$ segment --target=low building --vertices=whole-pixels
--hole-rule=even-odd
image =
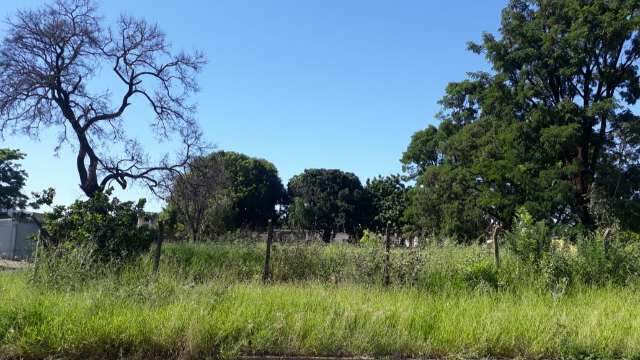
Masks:
[[[31,257],[35,248],[36,240],[39,230],[39,226],[29,217],[12,217],[8,218],[0,219],[0,258],[15,260],[19,260],[26,259]]]

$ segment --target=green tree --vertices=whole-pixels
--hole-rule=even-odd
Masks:
[[[26,206],[27,198],[21,191],[25,184],[27,177],[26,173],[16,161],[24,159],[24,154],[17,150],[9,149],[0,149],[0,209],[21,209]]]
[[[277,219],[276,206],[283,203],[286,195],[286,191],[279,176],[276,166],[267,160],[255,158],[239,153],[226,151],[221,151],[213,154],[214,157],[220,157],[224,163],[225,172],[230,183],[233,200],[233,207],[235,214],[231,225],[235,227],[265,228],[269,219]]]
[[[192,242],[200,241],[204,233],[217,234],[225,231],[225,223],[230,212],[231,196],[228,178],[225,172],[224,162],[222,157],[210,156],[193,159],[190,163],[186,172],[177,176],[174,181],[169,200],[169,209],[173,209],[179,218]]]
[[[418,131],[412,136],[410,143],[407,149],[403,154],[401,161],[403,164],[403,171],[408,174],[409,179],[414,179],[420,174],[424,172],[428,167],[438,165],[440,160],[440,143],[441,141],[438,130],[435,126],[431,125],[425,129]]]
[[[496,220],[509,227],[517,208],[524,206],[536,219],[594,227],[595,222],[590,206],[592,191],[601,188],[628,228],[640,223],[639,212],[621,209],[639,209],[638,154],[640,143],[637,136],[638,118],[633,112],[633,105],[640,94],[640,83],[636,65],[640,56],[640,1],[534,1],[512,0],[503,11],[499,38],[486,33],[481,44],[470,44],[470,50],[484,54],[493,67],[493,73],[471,73],[467,80],[449,85],[441,102],[443,110],[439,115],[441,122],[437,130],[430,129],[428,139],[416,135],[402,160],[406,167],[417,170],[418,184],[412,198],[412,212],[416,220],[424,213],[432,213],[445,220],[440,224],[467,224],[452,232],[471,231],[464,236],[478,236],[484,224]],[[460,195],[453,199],[441,190],[455,187]],[[475,218],[464,218],[471,212]],[[425,163],[425,158],[438,160]],[[482,224],[473,230],[473,223]]]
[[[359,179],[355,174],[331,169],[307,169],[302,173],[291,178],[288,184],[288,194],[292,202],[288,207],[289,221],[292,226],[320,230],[324,241],[330,242],[332,232],[343,231],[354,235],[360,231],[361,227],[368,222],[367,215],[369,208],[366,195]]]
[[[269,219],[277,220],[276,206],[284,203],[286,193],[275,166],[267,160],[254,158],[236,152],[218,151],[192,161],[187,172],[177,177],[174,181],[170,203],[178,211],[181,223],[185,226],[194,242],[204,233],[216,234],[240,228],[260,229],[265,228]]]
[[[367,180],[365,188],[366,193],[370,206],[371,216],[371,220],[368,226],[378,230],[383,230],[389,224],[395,227],[401,227],[405,224],[404,217],[408,203],[408,189],[405,185],[400,175],[392,175],[384,177],[382,176]]]

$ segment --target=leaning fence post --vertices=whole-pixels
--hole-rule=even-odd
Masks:
[[[271,248],[273,240],[273,229],[272,220],[269,218],[268,223],[267,240],[266,247],[265,260],[263,274],[263,282],[267,282],[271,277],[270,270],[270,266]]]
[[[494,248],[494,253],[495,259],[496,269],[500,269],[500,259],[499,246],[498,241],[497,234],[499,227],[499,225],[495,225],[493,229],[492,236],[492,240]]]
[[[383,283],[385,287],[389,286],[390,280],[390,268],[389,270],[390,264],[390,236],[389,232],[390,224],[387,224],[386,230],[385,233],[385,251],[384,266],[384,270],[383,268],[384,274]]]
[[[159,269],[160,260],[161,254],[161,249],[163,241],[164,235],[164,223],[161,219],[158,223],[158,232],[156,241],[156,245],[153,264],[153,273],[154,275],[158,273]]]

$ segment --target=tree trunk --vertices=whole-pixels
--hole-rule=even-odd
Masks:
[[[322,240],[327,243],[330,243],[331,241],[331,229],[327,228],[324,228],[322,232]]]
[[[584,116],[582,126],[582,132],[580,140],[580,144],[577,149],[577,158],[579,165],[579,172],[575,179],[576,190],[575,201],[577,214],[581,222],[586,228],[593,228],[594,221],[589,208],[589,191],[593,178],[592,165],[589,157],[592,133],[591,117]]]

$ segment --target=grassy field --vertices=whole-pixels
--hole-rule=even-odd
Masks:
[[[394,253],[394,287],[382,288],[377,281],[380,274],[375,264],[366,266],[355,261],[378,259],[377,250],[339,247],[277,247],[274,253],[274,281],[267,285],[259,283],[262,247],[233,245],[217,246],[170,245],[166,247],[160,275],[156,278],[151,275],[149,257],[108,271],[91,273],[91,266],[82,268],[67,258],[56,275],[42,263],[35,279],[32,270],[0,271],[0,358],[40,358],[51,356],[68,358],[163,357],[180,358],[235,357],[241,354],[263,354],[464,357],[494,356],[536,358],[636,358],[640,356],[640,297],[635,286],[588,286],[576,284],[562,290],[545,285],[544,281],[521,283],[509,279],[535,279],[523,264],[519,271],[515,261],[506,253],[504,270],[487,272],[484,267],[491,260],[488,252],[478,247],[433,247],[413,255],[400,251]],[[496,276],[498,287],[492,286]]]

